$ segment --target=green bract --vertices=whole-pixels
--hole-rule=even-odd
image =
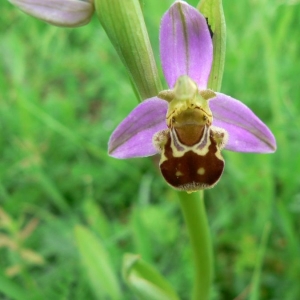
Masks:
[[[144,20],[139,0],[126,1],[122,0],[96,0],[95,3],[98,16],[101,23],[115,48],[127,69],[134,87],[138,94],[141,100],[157,95],[160,90],[162,89],[148,34]]]
[[[222,79],[223,75],[225,58],[226,44],[226,28],[224,12],[223,11],[222,0],[202,0],[198,5],[199,10],[206,18],[210,27],[212,33],[213,49],[213,62],[211,70],[210,77],[208,83],[208,88],[212,89],[216,91],[220,91],[221,87]]]

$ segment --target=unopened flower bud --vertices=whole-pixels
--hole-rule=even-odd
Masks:
[[[87,0],[83,1],[77,0],[47,0],[49,1],[41,0],[9,0],[12,4],[16,6],[24,12],[30,15],[46,22],[57,26],[68,27],[76,27],[81,26],[87,24],[90,20],[94,12],[94,4],[93,0]]]

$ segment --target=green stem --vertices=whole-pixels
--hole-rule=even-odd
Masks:
[[[128,71],[135,92],[140,95],[140,101],[157,95],[162,88],[154,56],[139,0],[123,1],[125,0],[95,0],[95,5],[99,20]]]
[[[194,262],[194,269],[195,274],[194,279],[194,285],[192,297],[193,300],[209,300],[210,292],[212,282],[213,272],[212,268],[213,262],[211,242],[209,228],[205,208],[203,190],[197,193],[188,194],[184,192],[179,192],[180,204],[189,234]]]

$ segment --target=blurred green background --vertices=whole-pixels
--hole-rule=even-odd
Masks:
[[[188,299],[192,282],[192,262],[188,239],[175,192],[167,187],[151,159],[116,160],[107,156],[107,142],[114,128],[137,103],[125,70],[96,18],[87,26],[75,29],[66,29],[53,27],[25,15],[6,1],[2,1],[0,25],[0,127],[0,299],[109,299],[101,294],[103,265],[97,251],[104,246],[109,256],[106,267],[114,269],[124,299],[136,299],[121,280],[122,257],[125,252],[139,253],[144,260],[154,265],[172,284],[182,299]],[[227,26],[227,52],[222,92],[241,100],[250,107],[273,131],[277,139],[278,149],[275,154],[267,155],[236,153],[225,151],[226,169],[222,179],[214,189],[205,192],[206,201],[215,257],[215,277],[212,299],[249,299],[300,300],[300,240],[299,236],[300,216],[300,159],[299,155],[300,105],[299,77],[300,63],[300,1],[260,0],[230,1],[223,0]],[[158,33],[160,18],[172,2],[168,0],[154,1],[144,0],[144,13],[159,68]],[[190,0],[189,4],[196,5],[198,1]]]

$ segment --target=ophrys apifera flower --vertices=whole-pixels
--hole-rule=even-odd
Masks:
[[[194,191],[214,186],[221,177],[225,165],[221,152],[223,148],[231,151],[266,153],[274,152],[276,148],[275,138],[266,125],[246,106],[242,102],[224,94],[212,91],[207,88],[213,57],[213,46],[208,26],[204,17],[195,9],[184,2],[179,1],[173,4],[163,17],[160,30],[160,53],[164,75],[170,89],[160,92],[158,96],[146,100],[137,106],[114,131],[109,142],[109,152],[111,156],[118,158],[126,158],[150,156],[157,153],[161,153],[160,168],[163,176],[170,185],[179,190]]]

